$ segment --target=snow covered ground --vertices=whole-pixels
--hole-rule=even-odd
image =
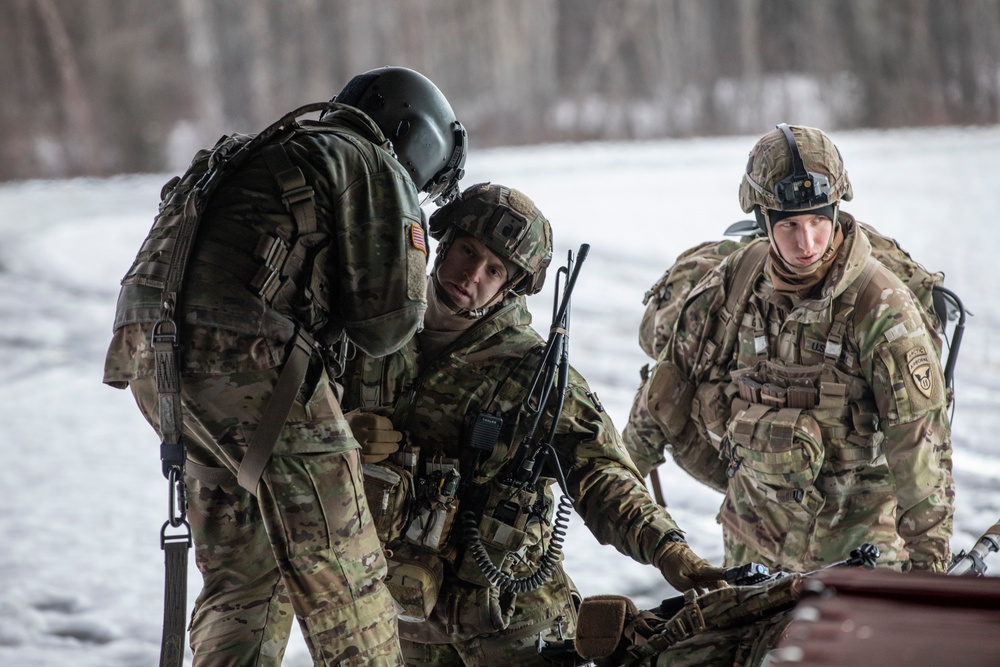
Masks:
[[[149,227],[166,174],[148,176],[0,185],[0,626],[0,664],[9,667],[145,667],[157,664],[162,610],[163,562],[158,533],[167,515],[167,485],[160,473],[157,440],[126,393],[103,386],[100,381],[119,281]],[[623,426],[645,358],[635,341],[643,294],[682,249],[719,235],[729,223],[745,217],[737,206],[737,186],[755,136],[665,142],[558,146],[472,152],[465,186],[485,179],[517,187],[533,197],[554,224],[559,263],[582,243],[592,244],[574,297],[570,357],[600,395],[619,428]],[[1000,128],[835,132],[858,198],[844,208],[894,238],[928,267],[946,272],[946,285],[961,295],[970,314],[958,369],[954,433],[957,504],[955,549],[966,548],[1000,515],[1000,452],[992,439],[1000,430],[1000,281],[997,275],[1000,229],[995,213],[1000,183]],[[566,549],[567,569],[585,594],[629,594],[643,607],[673,593],[652,567],[638,565],[597,542],[575,516]],[[721,531],[713,519],[721,497],[667,467],[663,473],[668,504],[698,552],[716,563],[721,559]],[[554,279],[531,303],[539,330],[547,330]],[[284,664],[302,667],[310,662],[301,637],[294,637]],[[191,565],[189,603],[198,591],[200,577]]]

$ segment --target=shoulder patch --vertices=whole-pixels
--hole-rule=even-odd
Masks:
[[[410,239],[413,247],[421,251],[427,256],[428,253],[424,231],[422,226],[418,224],[411,224],[410,229]]]
[[[915,385],[919,392],[927,398],[930,398],[933,390],[933,383],[931,377],[931,360],[926,348],[922,346],[918,346],[913,348],[906,352],[906,357],[907,371],[913,380]]]

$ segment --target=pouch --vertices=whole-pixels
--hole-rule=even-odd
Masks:
[[[412,475],[401,466],[387,462],[362,465],[365,495],[373,518],[379,540],[384,544],[391,543],[400,537],[408,516],[408,507],[412,486]]]
[[[768,488],[787,492],[778,495],[777,500],[801,502],[804,490],[812,486],[824,461],[823,441],[819,425],[813,417],[797,408],[776,408],[761,404],[750,404],[745,407],[737,410],[727,429],[727,438],[730,448],[731,474],[744,474]]]
[[[399,607],[399,620],[414,623],[422,623],[429,618],[437,602],[443,580],[444,565],[441,558],[433,554],[412,551],[402,544],[399,549],[386,551],[388,570],[385,582],[387,588]]]

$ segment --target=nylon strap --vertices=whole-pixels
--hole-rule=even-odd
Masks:
[[[258,427],[252,437],[240,466],[237,478],[239,485],[255,496],[258,484],[306,374],[313,348],[313,340],[301,331],[297,336],[285,362],[274,391],[264,410]]]
[[[161,539],[165,562],[165,572],[163,626],[159,667],[176,667],[183,664],[186,627],[186,604],[188,553],[191,544],[190,533],[183,536],[184,542],[172,537],[165,537]]]
[[[709,369],[713,376],[719,372],[714,362],[718,355],[725,356],[735,343],[741,318],[752,293],[756,276],[762,271],[768,255],[768,241],[751,242],[735,267],[731,278],[727,283],[727,299],[719,315],[720,325],[714,331],[699,365],[700,369]]]

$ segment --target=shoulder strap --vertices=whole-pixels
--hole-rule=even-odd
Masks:
[[[746,307],[753,290],[756,276],[763,270],[768,254],[769,241],[763,240],[750,244],[731,269],[731,276],[726,285],[726,301],[718,316],[720,322],[714,329],[710,339],[706,342],[698,370],[708,369],[714,377],[720,371],[715,368],[714,361],[721,355],[726,355],[735,342],[742,314]]]
[[[824,350],[824,359],[830,362],[834,362],[839,359],[843,348],[843,338],[846,333],[848,321],[852,320],[855,313],[867,313],[874,305],[874,301],[869,293],[868,288],[880,264],[874,256],[869,255],[862,271],[841,296],[842,307],[835,317]]]

